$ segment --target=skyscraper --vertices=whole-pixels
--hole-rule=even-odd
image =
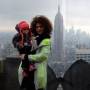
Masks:
[[[60,5],[58,5],[58,11],[55,17],[54,26],[53,35],[52,36],[53,40],[52,47],[52,56],[55,61],[62,61],[63,59],[63,55],[64,57],[63,52],[63,18],[60,11]]]

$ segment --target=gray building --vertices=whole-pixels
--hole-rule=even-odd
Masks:
[[[63,59],[63,18],[60,11],[60,7],[58,4],[58,11],[55,17],[54,25],[53,36],[52,34],[53,39],[52,48],[52,56],[55,61],[62,61]]]

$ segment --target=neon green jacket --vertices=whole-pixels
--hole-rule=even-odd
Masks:
[[[36,79],[38,87],[39,88],[46,88],[47,80],[47,62],[50,51],[50,47],[51,43],[50,39],[43,39],[40,44],[38,50],[37,48],[36,54],[32,55],[29,55],[28,58],[33,61],[38,62],[37,64],[36,62],[36,67],[37,69],[35,75],[36,73],[35,77],[36,75]]]

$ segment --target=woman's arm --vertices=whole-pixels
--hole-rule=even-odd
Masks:
[[[37,53],[33,55],[29,55],[28,58],[30,60],[34,62],[41,62],[47,60],[48,56],[50,52],[50,49],[51,45],[50,47],[51,42],[50,44],[50,39],[46,39],[42,41],[40,45],[41,48],[38,48],[38,53]]]

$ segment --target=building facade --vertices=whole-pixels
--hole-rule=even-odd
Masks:
[[[56,61],[62,61],[63,59],[63,18],[60,11],[60,6],[58,6],[58,11],[55,17],[54,26],[53,34],[52,38],[53,36],[52,50],[53,59]]]
[[[76,60],[82,59],[86,61],[90,62],[90,48],[79,48],[81,49],[76,49]]]

